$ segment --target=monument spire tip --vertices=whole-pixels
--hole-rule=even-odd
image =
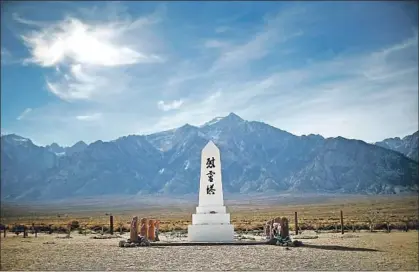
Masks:
[[[218,148],[215,143],[211,140],[209,140],[205,147],[205,148],[208,147],[213,146],[217,147],[218,150]]]

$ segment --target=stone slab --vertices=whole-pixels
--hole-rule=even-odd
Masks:
[[[153,242],[152,241],[151,246],[211,246],[236,245],[265,245],[269,244],[265,241],[233,241],[231,242]]]
[[[209,225],[188,225],[188,241],[191,242],[234,242],[234,229],[233,225],[229,224],[213,224]]]
[[[227,214],[223,213],[225,214],[192,214],[192,225],[215,224],[230,224],[230,214]]]

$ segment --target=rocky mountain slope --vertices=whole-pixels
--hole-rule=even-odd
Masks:
[[[77,152],[83,151],[87,146],[87,144],[82,141],[80,141],[78,142],[72,146],[68,147],[62,147],[55,143],[46,146],[47,149],[52,152],[59,156],[64,155],[70,155]]]
[[[416,161],[419,161],[419,149],[418,145],[419,137],[419,130],[411,135],[405,136],[404,138],[400,139],[399,137],[386,139],[380,142],[375,143],[376,145],[392,150],[399,152],[412,159]]]
[[[200,127],[185,125],[180,128],[144,136],[134,135],[124,137],[108,142],[97,141],[89,145],[78,144],[79,149],[72,147],[63,150],[56,144],[45,147],[36,146],[28,139],[15,135],[6,135],[1,137],[1,199],[53,199],[78,196],[96,196],[118,194],[181,194],[198,193],[200,162],[200,152],[209,140],[213,140],[221,151],[224,190],[231,193],[274,192],[326,192],[388,194],[418,190],[418,163],[400,153],[375,145],[356,140],[350,140],[340,137],[326,139],[319,135],[297,136],[260,122],[245,121],[235,114],[231,114],[223,118],[217,118]]]

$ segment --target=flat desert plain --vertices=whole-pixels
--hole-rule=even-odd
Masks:
[[[189,270],[193,271],[204,270],[394,270],[418,270],[418,231],[403,232],[395,231],[390,233],[378,232],[361,232],[340,234],[334,233],[328,233],[318,234],[318,239],[301,239],[303,246],[286,248],[278,246],[266,245],[188,246],[160,246],[125,248],[118,247],[118,242],[122,238],[104,239],[91,239],[93,235],[82,235],[75,232],[71,234],[72,238],[66,239],[58,239],[65,234],[39,234],[37,238],[30,234],[27,239],[10,233],[6,238],[1,237],[1,270],[152,270]],[[170,238],[161,234],[161,241],[178,240],[183,238]],[[128,238],[128,234],[124,234],[123,239]]]

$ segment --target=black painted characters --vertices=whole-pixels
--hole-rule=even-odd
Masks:
[[[213,157],[211,158],[207,158],[207,160],[206,164],[207,168],[214,168],[215,166],[215,158]]]
[[[213,184],[209,184],[211,185],[207,185],[207,194],[211,194],[214,195],[216,190],[214,187],[214,183],[213,183],[214,179],[214,176],[215,172],[211,170],[207,173],[208,179],[208,181]],[[206,168],[209,169],[215,168],[215,158],[213,157],[209,158],[207,158],[206,164]]]
[[[210,184],[212,185],[207,185],[207,194],[211,194],[214,195],[215,193],[214,184]]]

